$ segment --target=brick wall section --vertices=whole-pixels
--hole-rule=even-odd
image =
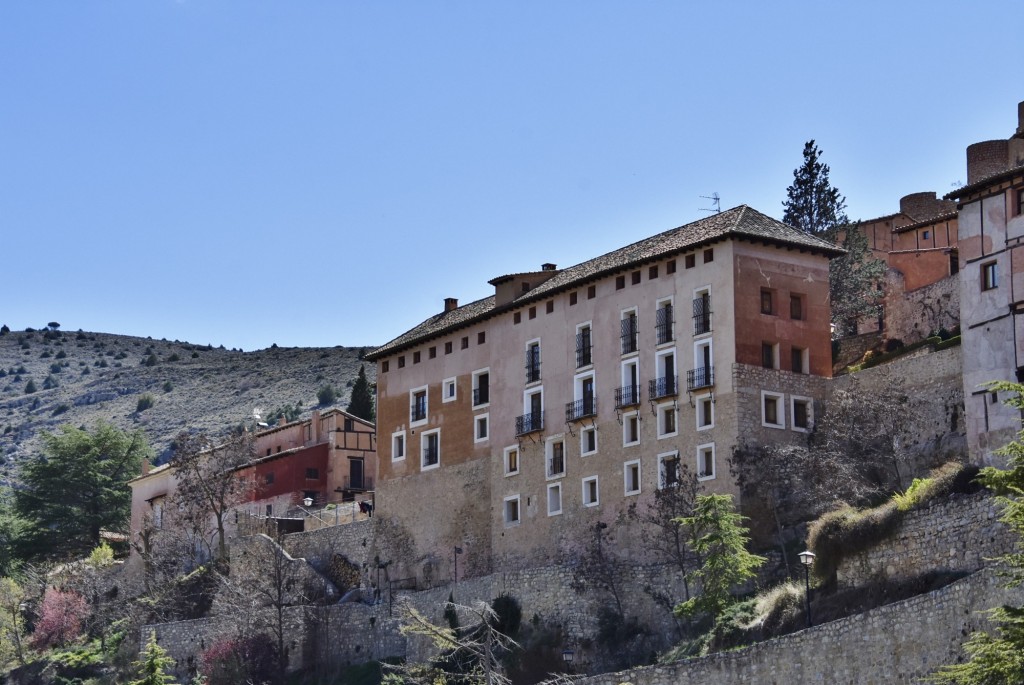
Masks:
[[[955,496],[927,508],[906,513],[893,537],[878,542],[872,549],[846,557],[836,571],[839,584],[845,587],[856,587],[880,578],[891,580],[914,577],[936,570],[973,572],[985,566],[985,560],[1011,552],[1016,538],[1009,529],[999,521],[1000,510],[993,498],[984,493],[971,496]]]
[[[627,682],[637,685],[695,685],[709,683],[720,685],[762,685],[766,683],[828,683],[832,685],[859,685],[863,683],[907,683],[957,659],[962,641],[973,630],[989,627],[981,611],[1006,603],[1017,604],[1024,602],[1024,588],[1009,590],[1002,586],[1003,580],[986,570],[930,593],[743,649],[665,665],[596,676],[579,681],[581,685],[616,685]]]

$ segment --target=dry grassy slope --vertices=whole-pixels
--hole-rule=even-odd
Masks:
[[[254,407],[261,407],[266,415],[277,407],[301,402],[304,417],[317,405],[317,390],[330,382],[340,394],[334,406],[345,407],[360,365],[360,348],[279,348],[249,352],[215,349],[180,342],[97,333],[61,332],[56,339],[46,340],[43,333],[11,332],[0,339],[0,397],[0,482],[10,482],[20,461],[38,452],[40,431],[55,431],[60,424],[89,425],[102,418],[121,427],[143,429],[156,454],[165,456],[171,440],[180,430],[201,430],[216,434],[251,418]],[[152,408],[137,413],[138,399],[147,392],[155,398]],[[57,388],[43,390],[44,379],[51,375],[57,380]],[[159,362],[153,366],[143,365],[151,350]],[[367,378],[374,383],[375,366],[366,363]],[[30,378],[39,389],[30,395],[24,392]],[[51,370],[53,363],[63,366],[57,374]],[[11,373],[24,366],[25,374]],[[67,356],[56,359],[62,350]]]

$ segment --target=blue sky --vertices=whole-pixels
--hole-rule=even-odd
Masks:
[[[1020,75],[1019,4],[1008,2],[628,2],[284,2],[205,0],[11,1],[0,4],[0,321],[18,329],[57,320],[65,327],[239,347],[365,345],[383,343],[439,310],[446,295],[466,302],[489,294],[488,278],[553,262],[563,267],[706,215],[707,195],[720,193],[723,209],[744,203],[777,217],[805,140],[816,138],[855,219],[892,213],[904,194],[932,189],[942,195],[965,178],[965,145],[1013,134],[1024,85]]]

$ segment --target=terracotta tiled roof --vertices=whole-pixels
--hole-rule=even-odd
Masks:
[[[893,228],[893,233],[900,233],[905,232],[958,217],[958,211],[954,211],[946,212],[934,217],[909,224],[900,226]]]
[[[992,174],[973,183],[959,188],[945,195],[943,199],[950,200],[956,200],[972,193],[996,182],[1024,173],[1024,164],[1010,169]]]
[[[658,234],[558,272],[554,276],[519,296],[509,304],[496,309],[494,295],[431,317],[395,339],[368,353],[365,358],[371,361],[435,337],[449,333],[487,318],[492,315],[520,307],[622,270],[730,238],[763,242],[820,253],[831,258],[845,252],[831,242],[789,226],[745,205],[743,205]]]

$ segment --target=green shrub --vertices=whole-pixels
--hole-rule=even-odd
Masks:
[[[49,358],[53,355],[52,354],[50,350],[44,350],[40,356],[41,359]]]
[[[52,412],[52,416],[56,416],[62,414],[66,412],[71,408],[67,403],[62,403],[57,406]]]
[[[29,394],[34,393],[38,390],[32,378],[27,383],[24,389],[25,394]]]
[[[54,363],[50,365],[50,372],[53,373],[59,373],[62,371],[63,367],[60,363]]]
[[[173,389],[173,385],[170,381],[166,381],[162,386],[163,391],[165,392],[169,392]]]
[[[330,383],[319,388],[317,395],[320,405],[325,406],[333,404],[337,398],[337,393]]]
[[[142,365],[149,367],[155,366],[158,362],[156,355],[151,353],[142,361]]]
[[[136,412],[142,412],[149,409],[153,406],[155,401],[153,395],[146,393],[139,398],[137,403]]]
[[[60,350],[55,356],[56,359],[63,359],[67,357],[67,355],[66,351],[62,350]]]
[[[167,361],[170,362],[175,362],[180,361],[180,357],[177,353],[173,353],[168,357]]]
[[[57,379],[53,375],[49,375],[44,379],[43,388],[48,390],[53,389],[59,386]]]

